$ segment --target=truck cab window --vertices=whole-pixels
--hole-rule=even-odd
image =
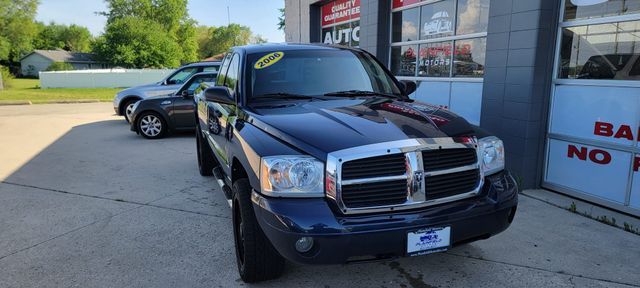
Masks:
[[[216,81],[216,86],[224,86],[226,76],[228,68],[230,63],[230,59],[232,55],[231,53],[227,53],[225,56]]]
[[[236,54],[234,54],[229,66],[229,68],[226,74],[227,74],[225,79],[224,86],[228,87],[231,92],[235,91],[238,79],[239,65],[240,65],[239,56]]]

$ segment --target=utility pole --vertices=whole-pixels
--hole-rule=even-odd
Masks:
[[[230,9],[228,5],[227,7],[228,21],[228,26],[230,26]]]

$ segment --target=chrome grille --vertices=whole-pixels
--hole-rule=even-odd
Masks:
[[[459,172],[426,177],[425,182],[425,187],[427,200],[443,198],[470,191],[477,187],[478,183],[480,180],[480,174],[478,169]]]
[[[349,161],[342,165],[342,179],[347,180],[364,178],[383,177],[387,176],[404,175],[406,171],[404,154],[398,153],[400,154],[387,155],[368,158]]]
[[[342,187],[342,199],[347,207],[368,207],[373,206],[396,205],[401,204],[407,201],[407,180],[395,180],[393,181],[378,182],[346,185]]]
[[[425,172],[449,169],[462,166],[471,165],[477,162],[477,153],[475,149],[467,148],[457,148],[455,149],[446,149],[428,150],[422,151],[423,165]]]
[[[476,139],[471,139],[464,143],[460,143],[451,138],[432,138],[430,139],[410,139],[369,145],[351,148],[329,153],[327,157],[327,196],[334,200],[343,213],[350,214],[391,211],[417,208],[464,199],[478,194],[483,184],[484,179],[478,161],[476,150]]]

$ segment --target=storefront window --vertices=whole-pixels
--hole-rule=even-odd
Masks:
[[[421,32],[420,39],[429,39],[454,35],[454,29],[455,0],[446,0],[422,6],[421,9]]]
[[[557,74],[554,78],[551,93],[546,150],[546,159],[543,186],[612,208],[640,216],[640,180],[639,165],[629,163],[640,163],[637,151],[639,144],[635,132],[639,131],[640,97],[640,0],[564,0],[565,8],[557,32],[560,37],[558,45]]]
[[[626,80],[640,80],[640,76],[637,75],[640,55],[640,21],[621,22],[563,28],[562,37],[559,66],[559,78],[570,79],[603,79]]]
[[[392,42],[402,42],[418,40],[418,34],[420,23],[420,8],[414,8],[395,12],[393,13],[392,18],[393,23],[392,34]]]
[[[419,61],[418,76],[427,77],[450,77],[451,60],[452,52],[452,46],[450,40],[446,42],[432,43],[420,45],[419,56],[420,57]]]
[[[486,42],[486,37],[478,37],[487,31],[490,0],[459,0],[425,1],[420,6],[413,7],[421,1],[396,0],[392,2],[392,47],[391,64],[395,69],[396,76],[439,77],[456,77],[479,78],[483,77],[484,73]],[[417,65],[414,66],[417,71],[406,71],[412,67],[405,65],[400,70],[401,56],[408,47],[419,47],[415,51],[418,58]],[[413,5],[412,8],[404,8],[408,5]],[[406,46],[407,42],[414,45]],[[447,41],[443,41],[445,37]]]
[[[417,45],[408,45],[406,46],[400,46],[392,47],[391,52],[391,63],[390,67],[393,74],[399,76],[415,76],[416,67],[417,51]]]
[[[486,52],[485,48],[486,46],[486,38],[476,38],[472,39],[460,40],[455,41],[454,60],[454,77],[483,77]]]
[[[458,0],[457,20],[456,35],[460,35],[483,32],[487,32],[489,9],[490,5],[489,4],[490,0]]]
[[[572,20],[598,18],[610,16],[614,16],[638,13],[640,12],[640,1],[634,0],[566,0],[564,19],[565,21]]]

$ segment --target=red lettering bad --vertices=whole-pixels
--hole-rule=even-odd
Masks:
[[[626,125],[621,125],[619,129],[616,133],[614,137],[615,138],[624,138],[633,141],[634,138],[633,137],[632,131],[630,126]]]
[[[638,172],[640,169],[640,156],[636,156],[634,162],[633,168],[635,172]]]
[[[600,136],[611,137],[613,134],[613,125],[609,123],[603,122],[595,122],[594,134]]]
[[[619,139],[626,139],[632,141],[634,140],[633,130],[631,126],[623,124],[617,129],[615,129],[614,125],[610,123],[597,121],[594,125],[594,135],[606,137],[611,137]],[[636,136],[640,142],[640,126]]]

